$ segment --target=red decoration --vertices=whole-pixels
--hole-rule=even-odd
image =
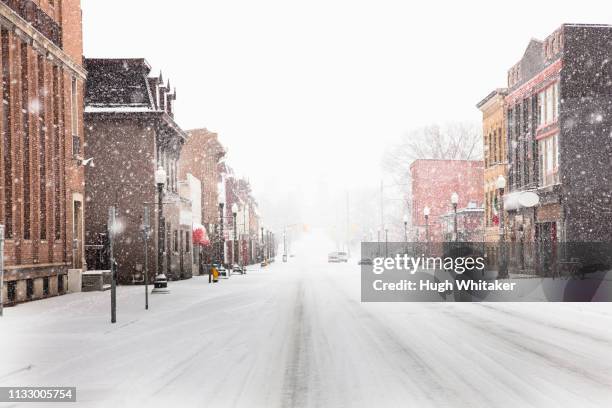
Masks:
[[[210,246],[210,241],[207,234],[206,230],[203,225],[199,224],[194,224],[193,229],[192,236],[192,240],[194,245],[206,246]]]

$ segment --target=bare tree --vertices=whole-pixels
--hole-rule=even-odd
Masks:
[[[412,130],[405,135],[396,143],[388,147],[383,157],[383,169],[391,175],[394,180],[405,183],[409,176],[409,166],[416,159],[481,160],[482,158],[483,144],[481,127],[473,123],[463,122],[450,122],[441,126],[434,124]]]
[[[388,173],[395,184],[397,193],[405,198],[401,206],[396,203],[389,202],[390,209],[387,216],[393,225],[401,225],[402,214],[411,214],[411,199],[410,166],[413,161],[419,159],[477,160],[481,160],[483,155],[483,142],[481,128],[479,124],[467,122],[450,122],[443,125],[434,124],[412,130],[406,134],[396,143],[388,147],[384,154],[382,166],[384,171]]]

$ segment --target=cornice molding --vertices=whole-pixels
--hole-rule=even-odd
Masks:
[[[60,63],[64,67],[84,81],[86,77],[86,72],[84,68],[75,62],[60,48],[34,28],[13,10],[0,1],[0,25],[16,33],[16,35],[30,43],[36,49],[47,53],[47,57],[51,56]]]

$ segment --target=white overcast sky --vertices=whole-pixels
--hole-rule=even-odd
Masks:
[[[310,195],[322,179],[332,188],[378,183],[382,150],[411,128],[433,122],[481,119],[475,104],[493,89],[505,85],[507,69],[520,58],[530,38],[543,38],[563,23],[612,23],[612,3],[601,1],[421,1],[259,0],[255,1],[219,0],[82,0],[85,57],[144,57],[152,64],[155,75],[160,69],[177,89],[176,120],[185,129],[205,127],[218,133],[230,152],[229,160],[238,173],[249,177],[259,198],[265,201],[280,199],[288,190]]]

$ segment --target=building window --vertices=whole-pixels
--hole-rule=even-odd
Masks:
[[[49,277],[44,277],[43,280],[43,294],[44,296],[48,296],[49,294]]]
[[[539,170],[540,177],[540,186],[547,186],[559,183],[558,168],[558,135],[554,135],[538,140],[540,171]]]
[[[47,240],[47,230],[46,226],[47,220],[46,193],[47,175],[46,152],[47,145],[46,136],[47,138],[45,120],[46,111],[45,70],[44,56],[38,56],[38,123],[39,145],[39,179],[40,233],[40,240]]]
[[[539,92],[538,97],[538,104],[539,110],[538,125],[541,126],[547,125],[557,121],[559,109],[559,89],[558,82],[555,83],[549,86],[545,89]]]
[[[185,231],[185,252],[189,253],[190,251],[190,233],[187,231]]]
[[[31,203],[30,150],[29,117],[29,80],[28,47],[26,43],[22,41],[21,46],[21,101],[22,123],[23,159],[23,205],[24,223],[23,238],[27,240],[31,239]]]
[[[179,245],[178,232],[179,231],[175,230],[173,232],[173,250],[175,253],[179,251]]]
[[[80,154],[80,139],[78,129],[78,101],[77,94],[78,90],[77,85],[77,81],[75,77],[72,77],[71,84],[71,119],[72,141],[72,149],[75,156]]]
[[[1,38],[2,76],[2,128],[4,175],[4,221],[6,238],[10,240],[13,236],[13,216],[12,183],[13,179],[12,162],[12,141],[11,139],[12,133],[10,129],[11,125],[10,98],[10,75],[9,52],[9,32],[5,29],[1,29],[0,34]]]

